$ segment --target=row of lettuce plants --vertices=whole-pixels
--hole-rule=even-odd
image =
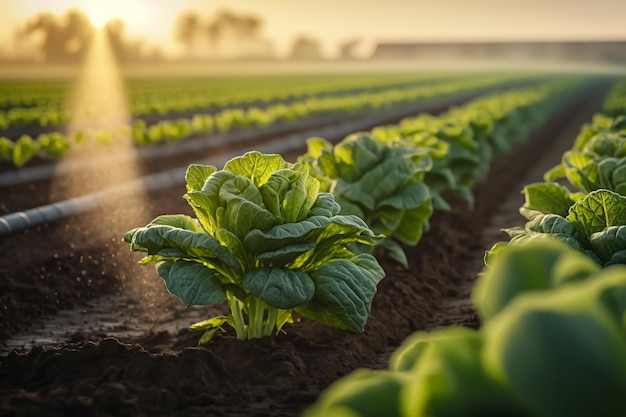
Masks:
[[[5,81],[0,82],[0,109],[7,109],[23,107],[54,106],[58,106],[65,101],[69,90],[69,83],[64,81],[19,81],[13,80],[9,81]]]
[[[268,103],[274,101],[282,101],[309,96],[352,92],[411,85],[446,78],[453,78],[455,74],[424,73],[386,74],[299,75],[288,77],[284,76],[183,78],[149,79],[129,79],[125,81],[126,95],[130,111],[133,116],[160,115],[220,107],[240,106],[245,103]],[[0,129],[13,125],[23,125],[50,126],[67,119],[67,110],[72,99],[70,82],[64,81],[33,82],[0,82],[0,116]],[[97,103],[91,103],[88,112],[101,112]],[[38,109],[37,113],[24,113],[20,114],[22,109]],[[12,110],[17,110],[12,115],[7,114]]]
[[[309,96],[318,96],[339,94],[352,94],[362,91],[370,91],[402,86],[407,87],[437,80],[459,78],[455,73],[432,73],[423,72],[399,74],[388,73],[360,74],[305,75],[272,77],[233,77],[229,78],[173,80],[129,80],[128,85],[128,98],[133,116],[159,115],[213,108],[239,106],[246,103],[257,104],[298,99]]]
[[[213,166],[191,165],[186,173],[187,191],[185,197],[197,217],[178,215],[159,216],[146,226],[133,229],[125,234],[124,239],[134,251],[147,252],[142,264],[154,263],[168,290],[186,305],[209,305],[227,301],[230,313],[191,325],[192,330],[204,331],[199,343],[205,343],[226,326],[234,328],[238,338],[245,339],[276,334],[285,323],[293,322],[295,313],[330,326],[357,332],[363,331],[379,281],[385,276],[370,247],[387,248],[399,260],[406,263],[404,252],[392,238],[414,245],[418,241],[433,210],[432,195],[425,175],[434,165],[433,160],[449,161],[449,176],[454,176],[454,145],[481,153],[480,139],[491,149],[501,125],[521,121],[515,114],[534,115],[523,121],[539,120],[533,113],[552,110],[582,84],[580,79],[547,83],[477,99],[465,106],[467,118],[461,118],[462,108],[450,110],[456,117],[442,115],[443,125],[432,119],[432,126],[448,133],[439,137],[429,130],[429,146],[417,146],[410,141],[377,139],[373,132],[351,135],[334,146],[318,138],[310,141],[310,151],[294,164],[285,162],[280,156],[251,152],[231,160],[220,170]],[[463,170],[464,175],[479,178],[480,167],[471,165],[475,171]],[[484,109],[479,122],[469,116],[478,108]],[[475,136],[472,121],[481,128]],[[411,125],[411,118],[399,125]]]
[[[529,220],[525,226],[505,229],[511,238],[509,244],[517,244],[549,236],[559,240],[586,255],[599,265],[626,264],[626,116],[609,117],[598,113],[592,122],[584,126],[575,141],[573,148],[563,154],[561,163],[543,175],[546,182],[531,184],[524,188],[525,202],[519,212]],[[498,243],[487,255],[487,263],[490,256],[507,243]]]
[[[513,238],[508,244],[500,243],[486,254],[486,267],[479,276],[471,296],[481,321],[480,330],[455,327],[413,334],[393,353],[387,370],[358,370],[335,383],[305,412],[305,416],[416,416],[433,417],[450,416],[586,417],[590,416],[621,417],[626,415],[626,304],[626,238],[626,202],[618,181],[607,181],[606,170],[597,167],[608,161],[618,162],[625,157],[626,133],[623,128],[623,116],[596,115],[591,123],[583,126],[572,150],[565,153],[561,165],[546,173],[547,180],[567,177],[574,192],[554,182],[529,185],[525,189],[526,201],[520,212],[530,218],[525,228],[506,229]],[[595,187],[600,176],[610,188]],[[586,164],[571,164],[578,157],[584,157]],[[616,97],[614,88],[606,104]]]
[[[138,119],[131,125],[124,125],[106,130],[93,131],[79,130],[69,135],[59,132],[39,134],[36,138],[24,134],[14,141],[6,137],[0,138],[0,160],[8,161],[19,167],[23,165],[36,156],[47,158],[58,158],[73,147],[89,142],[112,144],[117,140],[130,137],[137,144],[148,145],[164,142],[174,143],[198,134],[226,133],[234,129],[257,128],[281,122],[292,122],[306,118],[339,112],[350,113],[373,111],[400,104],[442,96],[451,95],[507,83],[524,78],[517,75],[487,75],[458,80],[447,80],[432,84],[406,88],[389,89],[378,92],[331,96],[319,98],[315,97],[289,103],[274,104],[264,108],[257,107],[224,109],[215,114],[196,114],[189,118],[181,118],[174,120],[163,120],[150,125],[143,119]]]
[[[539,126],[571,90],[565,87],[573,85],[571,81],[551,82],[536,86],[478,98],[463,106],[455,108],[440,116],[422,115],[405,119],[398,125],[377,127],[371,131],[350,135],[334,146],[321,138],[309,139],[309,152],[299,158],[322,184],[322,190],[332,192],[342,208],[342,213],[356,215],[364,219],[375,232],[387,236],[376,248],[388,251],[393,258],[406,265],[406,257],[398,242],[414,246],[429,227],[429,219],[435,209],[448,209],[449,205],[442,195],[443,191],[463,197],[472,207],[473,199],[471,188],[475,182],[484,178],[494,157],[528,138],[531,131]]]

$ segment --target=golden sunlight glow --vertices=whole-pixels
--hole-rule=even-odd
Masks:
[[[89,18],[92,24],[97,28],[103,27],[110,21],[114,19],[119,18],[127,22],[141,22],[142,18],[145,14],[143,5],[139,2],[132,2],[120,0],[90,0],[83,9]]]
[[[129,113],[120,72],[107,37],[102,29],[94,31],[94,36],[88,50],[74,95],[71,111],[72,116],[69,125],[71,130],[89,130],[110,129],[129,122]]]
[[[101,28],[94,31],[94,35],[84,60],[74,91],[70,110],[70,119],[66,133],[70,137],[76,138],[75,133],[80,132],[91,133],[81,140],[74,139],[69,151],[63,154],[61,162],[87,160],[78,175],[72,175],[59,182],[53,182],[51,193],[61,199],[98,191],[139,178],[142,174],[136,158],[136,152],[128,126],[131,119],[123,78],[106,31]],[[138,192],[133,195],[140,199],[136,206],[126,208],[122,211],[99,208],[91,212],[88,218],[75,220],[89,222],[83,226],[96,234],[103,234],[112,223],[121,221],[113,216],[123,216],[122,221],[135,225],[144,224],[151,219],[144,209],[147,204],[144,194]],[[117,245],[106,245],[101,249],[105,257],[115,256]],[[141,295],[140,287],[142,283],[133,281],[128,283],[129,288]]]
[[[137,178],[142,175],[135,159],[136,153],[128,126],[132,122],[121,72],[116,60],[108,37],[103,28],[95,31],[76,85],[70,109],[70,119],[66,133],[70,137],[76,138],[75,132],[88,132],[87,138],[72,143],[70,150],[61,156],[63,160],[79,160],[86,158],[98,157],[97,161],[86,165],[79,175],[75,175],[58,185],[54,182],[52,192],[62,197],[67,193],[73,196],[85,192],[93,192]],[[107,227],[112,221],[106,218],[110,213],[95,213],[90,223],[89,228]],[[128,220],[133,220],[138,224],[145,221],[137,211],[130,209],[124,214]],[[126,158],[120,161],[120,155]]]

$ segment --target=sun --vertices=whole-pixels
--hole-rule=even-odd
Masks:
[[[119,18],[127,22],[132,20],[135,21],[143,15],[144,15],[143,5],[136,1],[130,0],[89,0],[83,9],[94,26],[100,28],[105,26],[110,21],[114,19]]]

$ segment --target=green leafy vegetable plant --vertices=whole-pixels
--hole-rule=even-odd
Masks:
[[[518,278],[524,285],[500,309],[481,316],[483,326],[478,331],[460,327],[413,333],[392,355],[387,370],[358,370],[332,384],[305,413],[304,417],[340,416],[351,417],[458,417],[462,416],[561,417],[623,417],[626,412],[626,331],[624,325],[626,310],[626,266],[614,266],[601,270],[579,253],[558,242],[547,240],[522,246],[510,246],[503,250],[486,269],[480,279],[502,280],[509,285],[490,287],[490,292],[482,291],[482,296],[496,298],[486,304],[496,305],[507,297]],[[560,280],[566,280],[559,286],[553,286]],[[502,288],[507,295],[497,294]],[[485,300],[481,296],[479,308]]]
[[[294,312],[327,325],[357,332],[364,330],[378,282],[384,277],[384,272],[372,255],[352,253],[347,247],[354,243],[373,245],[382,237],[375,234],[364,221],[354,215],[339,215],[340,208],[331,193],[319,192],[319,183],[303,164],[288,164],[280,156],[250,152],[226,163],[222,171],[213,166],[191,165],[186,173],[187,191],[185,197],[193,209],[197,218],[181,215],[159,216],[146,226],[128,231],[123,239],[131,245],[131,250],[148,252],[142,264],[154,263],[168,290],[188,306],[214,304],[227,300],[231,313],[191,325],[191,330],[204,331],[199,343],[207,343],[222,326],[228,325],[234,328],[239,339],[262,337],[280,331],[284,324],[292,321]]]
[[[514,227],[503,230],[511,237],[509,244],[518,244],[548,237],[556,239],[584,253],[600,265],[624,264],[626,260],[626,196],[604,189],[599,189],[587,194],[571,194],[565,188],[555,183],[537,183],[525,187],[526,203],[519,211],[529,220],[524,227]],[[498,243],[486,254],[485,260],[488,264],[490,257],[506,244]]]
[[[547,172],[544,177],[548,181],[553,181],[566,177],[572,185],[587,193],[599,189],[607,189],[626,196],[626,136],[613,132],[597,134],[587,141],[581,150],[573,150],[564,153],[561,164]]]
[[[308,140],[308,153],[298,159],[309,166],[312,174],[319,180],[324,191],[332,192],[341,207],[341,213],[355,215],[363,219],[375,232],[411,245],[416,245],[424,232],[428,227],[428,221],[433,211],[430,191],[423,181],[425,173],[430,169],[432,162],[427,152],[419,152],[415,149],[402,146],[385,145],[377,141],[368,133],[363,132],[350,135],[334,146],[320,137]],[[401,247],[390,239],[386,239],[383,244],[395,259],[407,266],[406,257]]]
[[[33,140],[31,136],[25,135],[21,135],[14,144],[13,149],[13,163],[18,167],[22,166],[31,159],[35,156],[38,150],[38,143]]]
[[[11,161],[13,160],[13,156],[14,142],[9,139],[5,137],[0,137],[0,161]]]

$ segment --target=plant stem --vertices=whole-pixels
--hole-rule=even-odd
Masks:
[[[278,316],[278,309],[271,307],[267,309],[268,313],[267,319],[265,323],[263,332],[267,335],[271,335],[273,332],[276,325],[276,320]]]
[[[249,333],[249,338],[268,336],[272,334],[275,324],[276,308],[270,306],[262,300],[256,297],[251,297],[250,302]],[[267,311],[267,317],[265,316]]]
[[[242,310],[243,304],[232,292],[228,291],[226,292],[227,298],[228,304],[229,304],[234,321],[236,334],[239,340],[245,340],[248,338],[247,335],[246,325],[243,316],[243,312]]]

